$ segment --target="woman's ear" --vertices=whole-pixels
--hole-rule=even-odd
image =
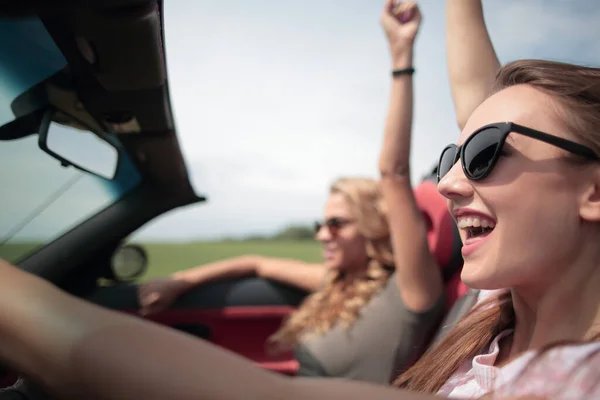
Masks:
[[[595,167],[591,172],[591,179],[587,180],[585,189],[582,193],[580,205],[580,215],[583,220],[594,222],[600,222],[600,167]]]

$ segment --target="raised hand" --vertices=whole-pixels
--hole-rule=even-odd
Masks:
[[[394,0],[387,0],[381,18],[381,23],[389,42],[391,53],[395,66],[400,68],[409,67],[406,65],[395,65],[405,62],[406,57],[412,57],[412,50],[414,42],[418,32],[422,17],[416,2],[397,2]]]

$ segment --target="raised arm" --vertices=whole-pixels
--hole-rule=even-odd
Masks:
[[[250,276],[258,276],[294,286],[309,292],[314,292],[320,288],[326,275],[326,268],[320,264],[312,264],[296,260],[272,258],[250,255],[220,261],[195,267],[190,269],[178,272],[166,279],[154,280],[140,286],[139,291],[139,299],[143,314],[154,313],[166,308],[179,296],[197,286],[214,281]]]
[[[485,99],[492,86],[496,74],[501,66],[495,52],[484,21],[482,6],[481,0],[446,0],[446,32],[447,62],[452,95],[455,109],[457,122],[461,130],[472,113]]]
[[[426,229],[421,212],[417,206],[410,180],[409,158],[410,154],[413,99],[413,80],[411,74],[404,74],[393,78],[392,83],[391,96],[383,143],[379,161],[382,193],[388,208],[388,215],[395,261],[397,282],[406,307],[416,312],[424,311],[430,308],[442,295],[443,287],[441,272],[429,250],[426,233]],[[382,23],[390,44],[393,69],[405,69],[413,66],[413,47],[420,23],[421,16],[415,2],[403,2],[396,6],[389,0],[382,16]]]

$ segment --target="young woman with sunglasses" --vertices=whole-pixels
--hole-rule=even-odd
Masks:
[[[268,341],[271,350],[279,351],[293,349],[300,366],[298,376],[316,376],[339,377],[388,384],[398,372],[419,357],[445,312],[441,273],[428,248],[424,223],[413,194],[408,171],[412,109],[411,77],[412,47],[420,22],[419,10],[414,3],[403,3],[382,20],[389,40],[394,70],[398,71],[393,84],[389,115],[380,161],[381,183],[370,179],[350,178],[340,179],[331,186],[330,194],[325,206],[323,222],[316,223],[316,238],[323,243],[324,263],[310,264],[296,260],[246,256],[225,260],[176,273],[168,279],[152,281],[140,287],[139,296],[143,313],[156,312],[167,307],[179,296],[197,286],[219,279],[256,275],[301,288],[312,293]]]
[[[438,166],[439,191],[448,198],[450,210],[457,221],[463,241],[463,281],[475,289],[486,289],[486,296],[444,341],[395,382],[395,386],[460,398],[474,398],[490,391],[512,396],[523,393],[543,395],[553,399],[585,399],[600,397],[600,331],[599,296],[588,296],[598,283],[598,254],[592,250],[598,233],[597,185],[600,142],[600,70],[564,64],[531,60],[512,63],[501,69],[484,22],[481,0],[446,0],[448,67],[457,120],[463,132],[458,146],[451,144],[442,151]]]

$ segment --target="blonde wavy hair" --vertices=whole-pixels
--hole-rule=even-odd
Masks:
[[[358,231],[365,240],[368,259],[364,274],[348,276],[342,271],[336,270],[331,272],[327,278],[322,289],[307,297],[297,310],[289,316],[280,329],[268,339],[267,346],[272,353],[291,349],[305,335],[320,335],[325,333],[337,324],[342,324],[347,330],[359,318],[361,309],[368,303],[372,296],[381,290],[394,270],[394,263],[386,207],[383,201],[378,182],[372,179],[362,178],[341,178],[332,184],[329,194],[340,194],[344,196],[356,221]]]

